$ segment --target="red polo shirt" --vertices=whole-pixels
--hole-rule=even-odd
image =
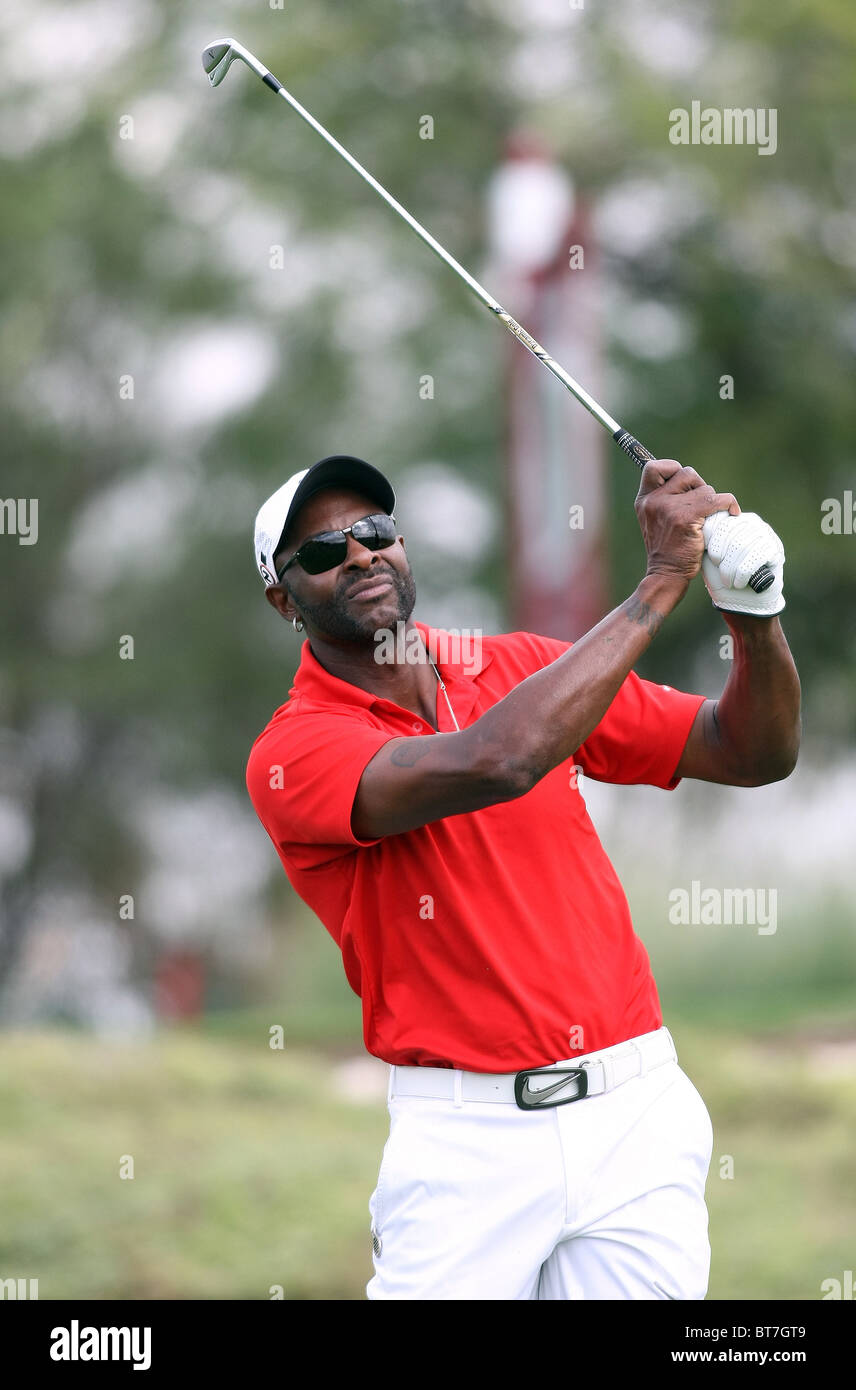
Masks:
[[[341,948],[347,978],[363,1004],[364,1040],[369,1052],[390,1063],[504,1072],[551,1063],[660,1028],[663,1020],[645,946],[633,931],[627,900],[577,791],[574,763],[596,780],[674,788],[674,773],[702,698],[628,676],[604,717],[579,750],[516,800],[445,818],[404,833],[361,842],[351,831],[352,806],[362,773],[378,749],[391,737],[431,737],[435,731],[408,710],[326,673],[306,643],[288,699],[253,745],[246,773],[250,797],[297,893],[313,909]],[[473,675],[465,663],[437,662],[460,727],[468,727],[528,676],[557,659],[572,644],[523,632],[482,638],[481,670]],[[438,693],[439,730],[455,732],[445,701]],[[433,630],[417,622],[427,644]]]

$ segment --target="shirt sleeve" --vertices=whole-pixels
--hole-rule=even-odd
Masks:
[[[367,721],[351,716],[308,713],[280,721],[264,732],[252,747],[247,768],[247,786],[254,808],[277,849],[299,867],[312,867],[359,848],[377,843],[377,839],[359,840],[350,827],[354,800],[363,771],[380,748],[395,735]]]
[[[675,773],[696,715],[706,697],[678,691],[666,686],[643,680],[632,671],[626,678],[603,718],[578,750],[577,759],[586,774],[596,780],[621,784],[646,784],[672,791],[681,780]]]

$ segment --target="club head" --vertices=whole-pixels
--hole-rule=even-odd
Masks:
[[[236,51],[236,45],[232,39],[227,38],[210,43],[204,50],[202,56],[203,67],[208,76],[210,84],[215,87],[223,81],[234,58],[241,55]]]
[[[211,43],[203,50],[202,63],[212,86],[217,86],[223,81],[234,59],[238,58],[275,90],[279,89],[280,85],[261,62],[241,44],[231,38],[224,38]]]

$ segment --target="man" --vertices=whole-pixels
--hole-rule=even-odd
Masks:
[[[780,624],[784,551],[768,525],[673,460],[651,461],[643,472],[636,508],[647,553],[646,571],[632,594],[574,645],[524,632],[483,638],[477,664],[440,657],[443,633],[411,619],[416,593],[403,539],[394,526],[394,490],[379,470],[351,456],[333,456],[294,476],[263,505],[256,520],[255,556],[273,608],[307,636],[292,691],[253,746],[247,773],[250,796],[296,891],[313,908],[341,948],[347,978],[363,1003],[365,1046],[390,1065],[390,1131],[370,1205],[375,1273],[366,1290],[370,1299],[702,1299],[706,1293],[710,1257],[704,1191],[713,1133],[704,1102],[678,1064],[643,945],[633,931],[626,900],[576,788],[576,768],[599,780],[674,788],[682,777],[749,787],[786,777],[795,765],[799,739],[799,682]],[[640,680],[632,670],[703,564],[706,585],[734,637],[734,660],[718,702]],[[774,549],[775,583],[757,596],[746,581]],[[401,631],[412,659],[378,660]],[[657,856],[656,825],[640,827],[640,852]]]

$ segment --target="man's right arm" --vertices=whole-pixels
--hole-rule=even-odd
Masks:
[[[717,510],[739,510],[731,494],[716,494],[695,472],[667,459],[646,465],[636,505],[648,555],[647,572],[633,594],[554,662],[529,676],[467,729],[454,733],[389,740],[365,768],[355,799],[351,822],[355,836],[363,841],[410,830],[447,816],[469,812],[522,796],[564,759],[572,757],[603,718],[621,686],[699,570],[704,547],[701,529],[706,516]]]

